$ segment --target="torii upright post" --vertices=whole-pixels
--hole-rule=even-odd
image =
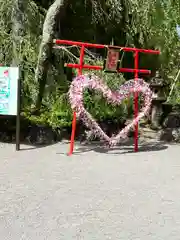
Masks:
[[[72,127],[71,140],[70,149],[68,155],[72,155],[74,148],[75,130],[76,132],[76,112],[74,112],[73,115]],[[84,60],[84,52],[85,48],[83,44],[81,47],[79,62],[78,75],[82,75],[83,66]]]
[[[134,72],[135,81],[137,81],[138,77],[138,66],[139,55],[138,51],[135,51],[134,56],[134,64],[135,74]],[[134,139],[134,151],[137,152],[138,150],[138,122],[135,126]],[[138,92],[135,92],[134,95],[134,117],[136,118],[138,115],[138,101],[139,95],[138,97]]]

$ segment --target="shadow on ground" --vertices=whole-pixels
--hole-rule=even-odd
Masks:
[[[81,145],[77,148],[74,152],[75,155],[82,153],[89,152],[93,151],[99,153],[103,153],[116,155],[123,154],[134,153],[134,147],[133,142],[134,141],[130,140],[117,146],[113,148],[108,148],[102,144],[96,143],[92,143]],[[138,152],[147,152],[160,151],[164,150],[168,148],[168,146],[161,142],[153,141],[149,142],[141,142],[139,145]]]
[[[39,148],[44,148],[55,145],[56,143],[57,145],[57,142],[46,144],[36,144],[30,143],[26,141],[21,141],[20,144],[20,151],[27,151],[41,149]],[[0,141],[1,144],[5,144],[9,145],[7,144],[12,145],[12,144],[14,145],[14,149],[16,149],[16,142],[14,141],[10,142],[4,141]]]
[[[38,149],[43,148],[54,145],[55,144],[57,143],[47,144],[40,144],[42,145],[36,144],[38,145],[33,144],[33,145],[29,143],[25,142],[23,143],[21,143],[20,146],[20,151],[27,151],[34,150]],[[22,146],[23,144],[23,148]]]

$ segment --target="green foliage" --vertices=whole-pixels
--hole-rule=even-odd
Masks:
[[[49,100],[49,104],[44,109],[42,108],[41,114],[38,118],[30,115],[25,115],[32,121],[37,122],[40,124],[44,123],[53,127],[53,128],[62,127],[67,127],[71,126],[72,120],[72,111],[68,99],[68,95],[66,89],[71,84],[66,79],[64,82],[64,90],[62,94],[62,90],[56,90],[56,95],[52,94]],[[113,119],[114,122],[121,122],[128,118],[130,113],[132,114],[132,99],[127,100],[123,101],[122,105],[114,107],[106,102],[101,93],[93,92],[89,91],[85,91],[84,96],[84,104],[87,110],[93,115],[95,119],[99,121],[103,121],[107,119]],[[121,76],[123,75],[111,74],[108,75],[102,72],[98,74],[107,84],[111,89],[116,90],[126,80]]]
[[[82,41],[97,42],[109,44],[113,37],[116,45],[124,45],[147,48],[156,48],[161,50],[161,56],[158,58],[144,56],[142,61],[143,67],[154,69],[160,68],[165,81],[172,85],[175,77],[179,68],[180,44],[176,31],[176,25],[180,23],[180,1],[173,1],[147,0],[142,2],[142,0],[100,0],[78,0],[74,1],[72,0],[68,7],[65,17],[61,24],[63,38]],[[21,44],[20,58],[22,63],[21,68],[24,74],[22,85],[22,109],[23,113],[27,118],[36,123],[49,125],[55,128],[70,126],[72,118],[72,112],[68,101],[68,97],[67,93],[70,85],[70,80],[64,72],[62,59],[65,55],[72,62],[77,62],[73,56],[75,51],[70,51],[67,56],[67,51],[64,51],[64,55],[60,54],[60,50],[53,51],[56,60],[52,60],[52,67],[49,72],[41,112],[39,116],[31,116],[31,109],[34,105],[37,91],[37,84],[34,79],[38,53],[41,40],[42,28],[46,12],[46,8],[52,3],[52,0],[42,1],[24,0],[25,8],[25,18],[24,25],[25,31],[23,40]],[[112,119],[115,121],[121,121],[132,115],[132,98],[129,102],[125,101],[120,107],[115,107],[109,106],[100,93],[93,93],[86,91],[84,95],[85,106],[93,115],[98,120]],[[5,1],[0,0],[0,22],[1,26],[0,37],[0,62],[6,65],[11,65],[13,57],[12,40],[12,22],[11,17],[14,0]],[[117,89],[125,80],[122,75],[110,74],[94,72],[102,77],[111,89]],[[178,80],[171,100],[171,101],[180,103],[180,84]],[[130,62],[129,56],[124,56],[124,62]],[[91,59],[91,64],[95,64],[98,62]],[[103,56],[102,52],[97,50],[97,54]],[[98,63],[102,64],[101,58]]]
[[[36,85],[34,81],[34,74],[37,62],[37,54],[39,49],[39,45],[41,40],[42,25],[44,20],[44,16],[39,12],[39,9],[34,2],[29,0],[24,0],[24,7],[26,11],[24,14],[26,20],[23,22],[25,31],[24,36],[21,42],[20,50],[19,55],[20,61],[22,64],[20,67],[23,72],[24,78],[22,84],[22,96],[23,94],[22,103],[22,107],[25,108],[33,103],[35,99]],[[7,65],[7,66],[11,65],[13,57],[13,51],[12,46],[13,48],[12,31],[12,21],[11,17],[14,1],[12,0],[6,1],[0,0],[0,9],[1,13],[0,18],[1,27],[0,36],[0,61],[3,65]]]

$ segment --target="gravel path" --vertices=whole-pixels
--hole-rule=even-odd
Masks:
[[[77,151],[72,157],[68,157],[64,154],[68,148],[67,144],[63,143],[42,148],[34,149],[22,145],[23,151],[15,152],[13,145],[1,145],[0,151],[0,240],[72,240],[104,240],[108,239],[117,240],[179,240],[180,236],[180,145],[163,146],[160,144],[154,143],[142,147],[141,152],[133,153],[132,148],[128,146],[123,149],[117,149],[107,152],[101,148],[79,147],[77,144]]]

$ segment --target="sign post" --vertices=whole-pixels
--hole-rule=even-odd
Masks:
[[[9,116],[16,116],[16,150],[19,151],[20,149],[20,87],[19,72],[19,68],[17,67],[11,67],[1,66],[0,69],[0,115]]]

